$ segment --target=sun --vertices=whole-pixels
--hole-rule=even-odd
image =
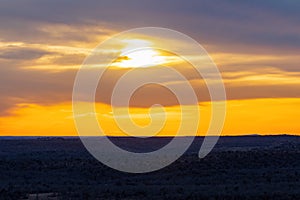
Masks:
[[[121,54],[120,56],[114,64],[116,66],[122,68],[143,68],[156,66],[161,65],[167,62],[165,56],[161,54],[161,52],[153,48],[151,42],[146,40],[140,40],[134,39],[136,40],[126,40],[127,45],[121,50]],[[143,48],[140,47],[143,46]]]
[[[138,49],[125,55],[122,60],[118,64],[119,67],[128,68],[140,68],[151,67],[155,66],[160,65],[166,62],[165,58],[158,53],[160,52],[158,52],[153,49]]]

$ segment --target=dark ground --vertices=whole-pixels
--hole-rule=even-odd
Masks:
[[[185,155],[171,165],[159,171],[146,174],[129,174],[116,171],[105,166],[93,158],[85,149],[79,139],[46,138],[40,139],[0,138],[0,199],[36,199],[33,194],[40,193],[39,199],[43,199],[42,193],[52,193],[47,199],[300,199],[300,137],[290,136],[270,136],[266,137],[254,136],[242,137],[222,137],[213,151],[208,156],[201,160],[196,156],[203,138],[197,138],[194,143]],[[150,139],[138,142],[132,139],[120,138],[112,139],[121,146],[125,144],[130,145],[134,144],[137,149],[148,147],[156,148],[168,142],[169,138],[162,138]]]

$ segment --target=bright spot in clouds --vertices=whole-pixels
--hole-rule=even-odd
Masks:
[[[121,56],[120,54],[121,59],[114,63],[117,67],[126,68],[150,67],[154,66],[161,65],[168,62],[167,61],[166,56],[161,55],[161,53],[153,48],[152,49],[152,44],[150,41],[146,40],[135,39],[133,40],[124,40],[124,41],[127,45],[121,51]]]

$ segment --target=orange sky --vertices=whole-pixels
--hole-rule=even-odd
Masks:
[[[189,35],[205,48],[220,70],[227,94],[227,114],[222,135],[264,134],[300,134],[300,73],[299,69],[300,37],[298,2],[283,2],[271,5],[267,2],[252,3],[244,2],[224,2],[217,5],[209,2],[201,3],[194,1],[184,5],[177,2],[165,2],[159,5],[147,2],[124,5],[120,11],[119,4],[108,1],[104,4],[95,1],[91,6],[78,0],[72,7],[61,2],[54,5],[50,0],[40,5],[29,0],[26,5],[21,2],[13,4],[5,1],[0,8],[0,136],[47,136],[51,135],[70,136],[77,136],[72,113],[72,93],[75,76],[83,61],[99,43],[121,31],[142,26],[154,26],[171,28]],[[113,135],[125,135],[115,124],[110,114],[110,98],[114,84],[130,67],[135,68],[142,64],[151,67],[162,64],[177,70],[185,76],[195,91],[201,110],[198,134],[202,136],[206,133],[210,117],[210,98],[205,83],[201,77],[197,76],[189,64],[179,59],[172,53],[150,49],[149,51],[120,56],[113,64],[112,68],[108,70],[99,84],[96,96],[97,117],[106,134]],[[164,104],[167,115],[166,124],[158,135],[173,135],[179,123],[179,111],[178,102],[170,92],[156,85],[148,85],[135,94],[130,103],[133,121],[143,126],[150,122],[147,108],[156,103]],[[104,49],[99,53],[109,55],[122,54],[131,46],[140,43],[155,44],[158,39],[137,35],[114,43],[109,49]],[[145,76],[157,73],[162,76],[165,84],[181,88],[183,83],[165,74],[160,74],[159,67],[152,70],[141,68],[139,76]],[[165,36],[164,46],[173,45],[183,49],[189,47],[184,43],[176,42]],[[153,119],[162,120],[162,111],[155,107]],[[154,63],[146,64],[155,57]],[[100,62],[96,67],[103,67]],[[135,135],[143,134],[136,131]],[[190,134],[188,129],[186,135]]]
[[[257,65],[261,62],[284,59],[271,55],[252,55],[250,60],[249,55],[212,52],[212,57],[220,68],[228,96],[227,107],[227,114],[222,135],[267,134],[300,134],[299,116],[300,98],[273,97],[279,88],[279,93],[283,90],[300,85],[299,72],[284,72],[273,67],[267,67],[244,70],[226,70],[226,66],[235,66],[239,63]],[[56,46],[40,44],[39,49],[52,49],[59,52],[70,54],[65,56],[66,60],[62,56],[60,63],[51,59],[56,55],[49,54],[30,61],[26,61],[19,71],[31,76],[36,74],[45,77],[46,82],[42,81],[42,87],[36,83],[29,88],[34,91],[25,91],[24,95],[31,95],[32,99],[16,98],[9,98],[5,101],[15,101],[15,105],[8,108],[0,118],[0,134],[4,136],[20,136],[47,136],[51,135],[72,136],[77,136],[71,102],[66,100],[71,93],[71,88],[74,76],[80,66],[79,59],[77,65],[68,65],[68,59],[76,59],[77,55],[75,52],[79,52],[83,57],[88,55],[91,50],[88,46],[84,47],[71,47],[64,45]],[[96,96],[97,117],[100,125],[106,135],[127,135],[117,125],[111,115],[111,107],[109,106],[113,89],[116,82],[126,72],[132,68],[137,68],[141,65],[146,64],[146,68],[141,68],[138,72],[139,77],[149,76],[149,73],[155,73],[159,76],[166,77],[165,84],[180,88],[183,83],[160,70],[156,65],[161,64],[174,68],[184,75],[192,86],[198,98],[201,112],[197,135],[205,135],[210,122],[211,113],[210,98],[205,83],[201,77],[197,76],[191,65],[172,54],[151,49],[119,57],[115,62],[112,68],[106,71],[99,84]],[[175,135],[180,123],[180,113],[178,102],[173,94],[163,88],[152,85],[148,85],[139,89],[131,98],[131,112],[133,121],[140,126],[145,126],[151,122],[148,108],[157,103],[165,104],[166,122],[156,136]],[[155,40],[140,40],[134,39],[114,44],[111,49],[104,50],[110,52],[114,51],[119,52],[125,51],[127,47],[136,43],[155,43]],[[129,129],[129,134],[136,136],[148,135],[145,129]],[[162,110],[154,111],[153,120],[163,121]],[[78,116],[84,118],[87,127],[89,127],[89,112],[84,116]],[[181,123],[194,123],[194,115]],[[147,131],[151,134],[159,129],[154,125]],[[95,130],[87,128],[90,135],[94,135]],[[23,48],[24,44],[14,44],[16,48]],[[16,89],[22,91],[23,85],[18,85]],[[186,135],[191,135],[190,130],[186,129]],[[96,68],[101,67],[101,63],[97,63]],[[164,44],[168,47],[168,39]],[[116,114],[115,118],[123,118]],[[50,97],[57,95],[57,99]],[[44,79],[38,76],[39,81]],[[185,46],[179,42],[179,46]],[[4,46],[13,45],[9,43]]]
[[[300,131],[300,126],[298,122],[299,116],[300,102],[300,98],[283,98],[273,99],[234,100],[227,101],[227,117],[222,135],[260,134],[280,134],[284,133],[291,134],[298,134]],[[63,135],[73,136],[77,135],[73,119],[71,102],[66,102],[48,106],[44,106],[32,104],[20,104],[12,112],[11,116],[0,117],[1,126],[0,127],[1,135],[18,135],[25,136],[56,135],[65,136]],[[200,122],[199,135],[204,135],[207,130],[210,114],[210,103],[203,103],[201,106],[201,118]],[[102,121],[101,126],[103,129],[112,135],[124,135],[114,124],[112,119],[107,116],[99,114],[98,118]],[[177,122],[175,117],[169,117],[163,133],[159,135],[172,135],[176,127]],[[105,110],[107,106],[98,105],[98,110]],[[143,125],[138,118],[134,119],[139,125]],[[145,123],[150,123],[148,118]],[[146,110],[140,112],[146,112]]]

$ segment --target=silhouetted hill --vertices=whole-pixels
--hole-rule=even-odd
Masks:
[[[86,150],[78,138],[48,138],[44,139],[32,138],[0,138],[0,199],[22,199],[34,198],[38,192],[40,198],[50,195],[52,199],[300,199],[300,137],[296,136],[242,136],[238,137],[221,137],[213,151],[206,157],[200,161],[197,154],[204,137],[197,137],[185,155],[169,166],[159,171],[145,174],[129,174],[116,171],[105,166],[93,158]],[[141,139],[113,137],[111,141],[120,146],[137,152],[154,150],[169,142],[171,138],[149,138],[145,140]]]

